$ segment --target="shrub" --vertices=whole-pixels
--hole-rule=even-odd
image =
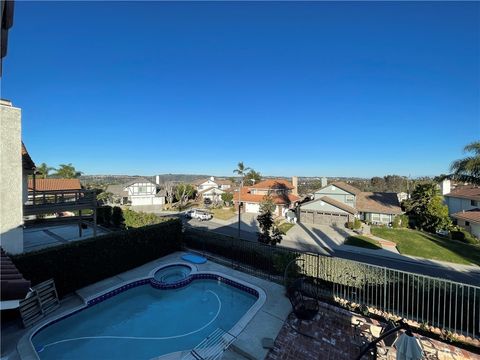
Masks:
[[[362,223],[359,219],[355,218],[354,221],[350,221],[345,224],[346,227],[351,230],[358,229],[360,229],[362,227]]]
[[[166,222],[142,228],[114,232],[94,238],[69,243],[15,256],[11,258],[19,270],[34,285],[46,280],[53,278],[60,296],[64,295],[101,280],[131,269],[181,249],[182,234],[181,229],[182,225],[179,219],[171,219]]]
[[[101,225],[108,226],[106,227],[110,226],[112,217],[112,207],[107,205],[106,206],[102,206],[97,208],[97,223]]]
[[[156,224],[163,222],[169,218],[159,217],[154,214],[141,212],[136,212],[129,209],[123,210],[123,217],[125,221],[125,225],[129,228],[136,228]]]
[[[111,219],[112,223],[115,227],[120,228],[124,226],[124,220],[122,208],[115,206],[112,211],[112,215]]]
[[[456,230],[454,230],[450,232],[451,239],[459,241],[470,244],[474,244],[474,245],[479,243],[479,240],[477,239],[472,235],[468,232],[463,229],[459,228]]]
[[[359,219],[355,218],[353,227],[355,228],[353,229],[360,229],[362,227],[362,223]]]
[[[393,221],[393,228],[407,228],[409,225],[409,218],[407,215],[403,214],[395,216],[395,217]]]

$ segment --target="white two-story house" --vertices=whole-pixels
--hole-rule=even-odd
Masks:
[[[457,187],[451,192],[449,186],[449,180],[442,182],[442,190],[445,202],[448,207],[449,214],[457,225],[464,228],[477,238],[480,238],[480,187],[470,185]]]
[[[204,199],[208,198],[213,202],[221,201],[221,195],[226,192],[233,191],[234,184],[230,180],[216,179],[213,176],[207,179],[202,179],[194,182],[197,192],[198,196]]]
[[[165,195],[164,191],[158,189],[157,184],[143,178],[139,178],[122,185],[109,185],[105,191],[113,194],[115,201],[121,204],[130,204],[133,206],[156,205],[165,205]]]

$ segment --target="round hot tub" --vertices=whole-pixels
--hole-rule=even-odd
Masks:
[[[154,279],[159,282],[165,284],[172,284],[183,280],[188,277],[192,270],[189,266],[185,265],[178,264],[176,265],[170,265],[160,269],[154,273]]]

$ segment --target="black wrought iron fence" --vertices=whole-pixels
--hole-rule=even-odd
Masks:
[[[480,338],[480,288],[452,281],[358,262],[279,246],[274,247],[253,241],[241,240],[231,237],[188,227],[185,231],[184,242],[187,247],[202,252],[221,256],[228,265],[254,275],[266,278],[271,281],[283,283],[283,274],[288,263],[295,259],[302,259],[295,270],[307,278],[308,289],[316,298],[368,306],[379,311],[417,322],[426,326],[432,326],[474,338]]]

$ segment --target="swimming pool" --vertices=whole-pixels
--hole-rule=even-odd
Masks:
[[[174,352],[192,349],[215,330],[219,328],[236,336],[259,308],[259,291],[243,283],[217,273],[198,273],[194,272],[185,279],[175,283],[175,288],[162,288],[162,284],[154,281],[154,277],[139,280],[90,300],[87,307],[37,330],[30,339],[40,359],[149,359]]]

